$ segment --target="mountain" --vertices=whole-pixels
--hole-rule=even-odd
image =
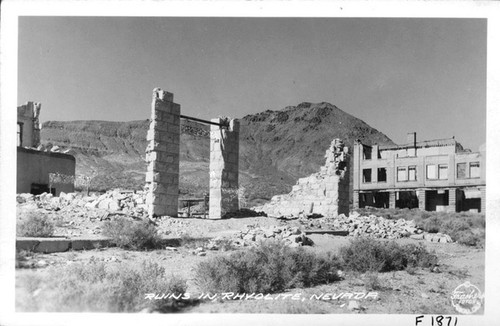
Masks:
[[[394,144],[387,136],[371,127],[364,122],[328,103],[309,103],[305,102],[295,106],[290,106],[278,111],[269,110],[256,114],[248,115],[240,119],[240,185],[244,186],[249,204],[257,204],[269,199],[274,195],[289,192],[297,179],[317,171],[324,162],[324,153],[333,138],[342,138],[351,149],[355,139],[359,139],[368,144]],[[57,145],[63,148],[69,148],[77,160],[77,175],[94,175],[92,186],[95,190],[104,190],[116,187],[131,189],[140,189],[144,183],[146,164],[145,160],[146,134],[149,127],[149,120],[125,122],[91,121],[48,121],[43,124],[41,133],[42,143],[47,146]],[[198,196],[208,191],[209,175],[209,127],[199,123],[182,120],[181,125],[181,164],[180,186],[182,194]]]

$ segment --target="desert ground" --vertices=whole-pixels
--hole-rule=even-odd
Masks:
[[[455,288],[467,281],[484,291],[485,252],[481,245],[472,246],[454,242],[449,243],[413,239],[420,237],[398,236],[393,239],[381,238],[375,239],[368,234],[342,235],[322,234],[318,231],[330,230],[334,219],[310,217],[283,219],[261,216],[249,217],[248,209],[245,215],[217,220],[204,219],[199,216],[173,218],[165,217],[149,223],[165,242],[153,248],[133,250],[123,246],[103,247],[87,250],[68,250],[64,252],[47,253],[18,250],[16,260],[16,309],[21,312],[36,311],[125,311],[158,312],[146,304],[150,301],[140,290],[134,294],[140,304],[126,307],[106,306],[96,307],[88,304],[88,298],[74,298],[79,295],[76,289],[73,296],[65,292],[67,306],[56,300],[63,290],[57,285],[70,271],[99,263],[110,269],[129,268],[139,270],[149,261],[164,269],[163,274],[169,278],[185,280],[184,292],[190,294],[190,300],[175,300],[169,312],[228,313],[359,313],[376,314],[380,313],[401,314],[457,314],[451,303],[451,295]],[[198,298],[206,293],[198,281],[199,275],[196,271],[200,263],[246,251],[259,245],[259,241],[266,241],[265,231],[282,229],[282,242],[286,232],[293,233],[303,238],[292,246],[317,255],[331,254],[339,255],[342,247],[348,246],[356,239],[364,238],[383,243],[395,243],[401,246],[411,244],[420,245],[437,257],[437,263],[424,267],[408,267],[401,270],[361,272],[347,269],[338,271],[338,276],[334,281],[308,286],[285,288],[269,293],[268,299],[224,297],[220,292],[216,298]],[[108,209],[90,208],[83,205],[64,203],[60,198],[55,205],[53,198],[42,200],[34,198],[23,201],[18,199],[18,224],[34,215],[53,221],[54,229],[52,237],[97,239],[105,234],[106,223],[118,219],[140,220],[132,217],[138,209],[129,211],[129,215],[110,213]],[[430,234],[416,224],[414,234]],[[160,287],[153,292],[160,294],[166,290]],[[484,215],[469,218],[484,219]],[[351,212],[351,216],[357,217],[359,213]],[[367,293],[377,293],[371,297],[367,297]],[[476,314],[484,312],[482,307]]]

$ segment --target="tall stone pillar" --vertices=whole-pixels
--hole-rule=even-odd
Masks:
[[[396,208],[396,192],[394,191],[390,191],[389,194],[389,208],[394,209]]]
[[[354,191],[353,194],[353,209],[359,209],[359,191]]]
[[[149,143],[146,152],[146,158],[148,165],[146,176],[146,186],[147,194],[146,201],[149,217],[169,215],[168,216],[176,217],[178,213],[179,179],[180,135],[180,105],[173,102],[173,94],[157,88],[153,90],[152,113],[150,127],[147,135],[147,139]]]
[[[419,210],[426,210],[426,194],[425,189],[417,189],[416,193],[417,193],[418,200],[419,204]]]
[[[449,196],[448,199],[448,211],[451,212],[455,212],[457,211],[456,206],[456,194],[457,190],[454,188],[450,188],[448,191]]]
[[[480,186],[481,198],[481,206],[480,206],[482,214],[483,213],[485,213],[486,209],[486,187],[482,186],[481,188]]]
[[[209,219],[220,219],[227,213],[239,210],[238,192],[239,188],[239,121],[233,119],[228,121],[222,118],[217,118],[210,121],[221,124],[229,123],[227,129],[215,125],[211,125],[210,140],[210,185],[209,210]]]
[[[41,141],[40,130],[41,130],[40,126],[39,117],[41,109],[41,103],[39,103],[35,102],[34,104],[33,102],[33,133],[32,137],[33,137],[32,141],[32,145],[33,147],[37,147],[39,146]]]

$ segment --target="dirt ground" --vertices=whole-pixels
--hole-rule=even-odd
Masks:
[[[286,293],[273,295],[274,300],[206,300],[197,305],[186,308],[185,312],[209,312],[226,313],[230,312],[253,313],[381,313],[404,314],[424,313],[431,314],[457,314],[449,298],[456,287],[467,281],[475,285],[484,293],[484,277],[485,255],[484,249],[472,248],[453,243],[434,243],[421,241],[429,250],[435,252],[439,260],[439,267],[432,271],[428,269],[419,269],[410,272],[404,271],[380,273],[374,278],[364,274],[345,274],[343,280],[331,284],[302,289],[292,289]],[[94,260],[117,264],[124,262],[140,265],[144,260],[151,259],[161,264],[168,272],[188,280],[188,293],[199,295],[200,291],[195,284],[193,268],[200,262],[216,255],[225,255],[229,253],[215,250],[207,250],[205,256],[200,256],[194,253],[195,249],[203,244],[207,238],[230,235],[249,225],[267,226],[288,224],[299,225],[297,220],[285,221],[264,217],[252,217],[221,220],[209,220],[190,218],[169,218],[161,223],[162,228],[168,229],[170,235],[184,235],[190,237],[190,241],[183,246],[161,250],[145,251],[129,251],[117,248],[108,248],[47,254],[36,254],[27,259],[36,267],[16,269],[16,311],[32,311],[32,307],[27,306],[28,298],[34,295],[27,285],[31,277],[52,273],[67,265],[79,262],[83,263]],[[348,244],[352,237],[325,235],[309,235],[315,245],[305,248],[317,252],[337,251],[342,246]],[[365,293],[377,292],[376,298],[359,299],[359,306],[355,309],[349,306],[350,299],[347,295],[336,300],[330,297],[350,292]],[[420,241],[405,238],[396,240],[400,244]],[[293,298],[283,294],[295,294]],[[477,313],[483,313],[483,307]]]

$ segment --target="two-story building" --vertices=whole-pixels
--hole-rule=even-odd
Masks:
[[[407,144],[392,146],[368,146],[356,141],[354,147],[353,160],[353,208],[362,208],[366,206],[393,208],[417,208],[429,211],[470,211],[485,212],[485,152],[471,152],[466,150],[453,138],[416,142],[416,133],[408,133]]]

